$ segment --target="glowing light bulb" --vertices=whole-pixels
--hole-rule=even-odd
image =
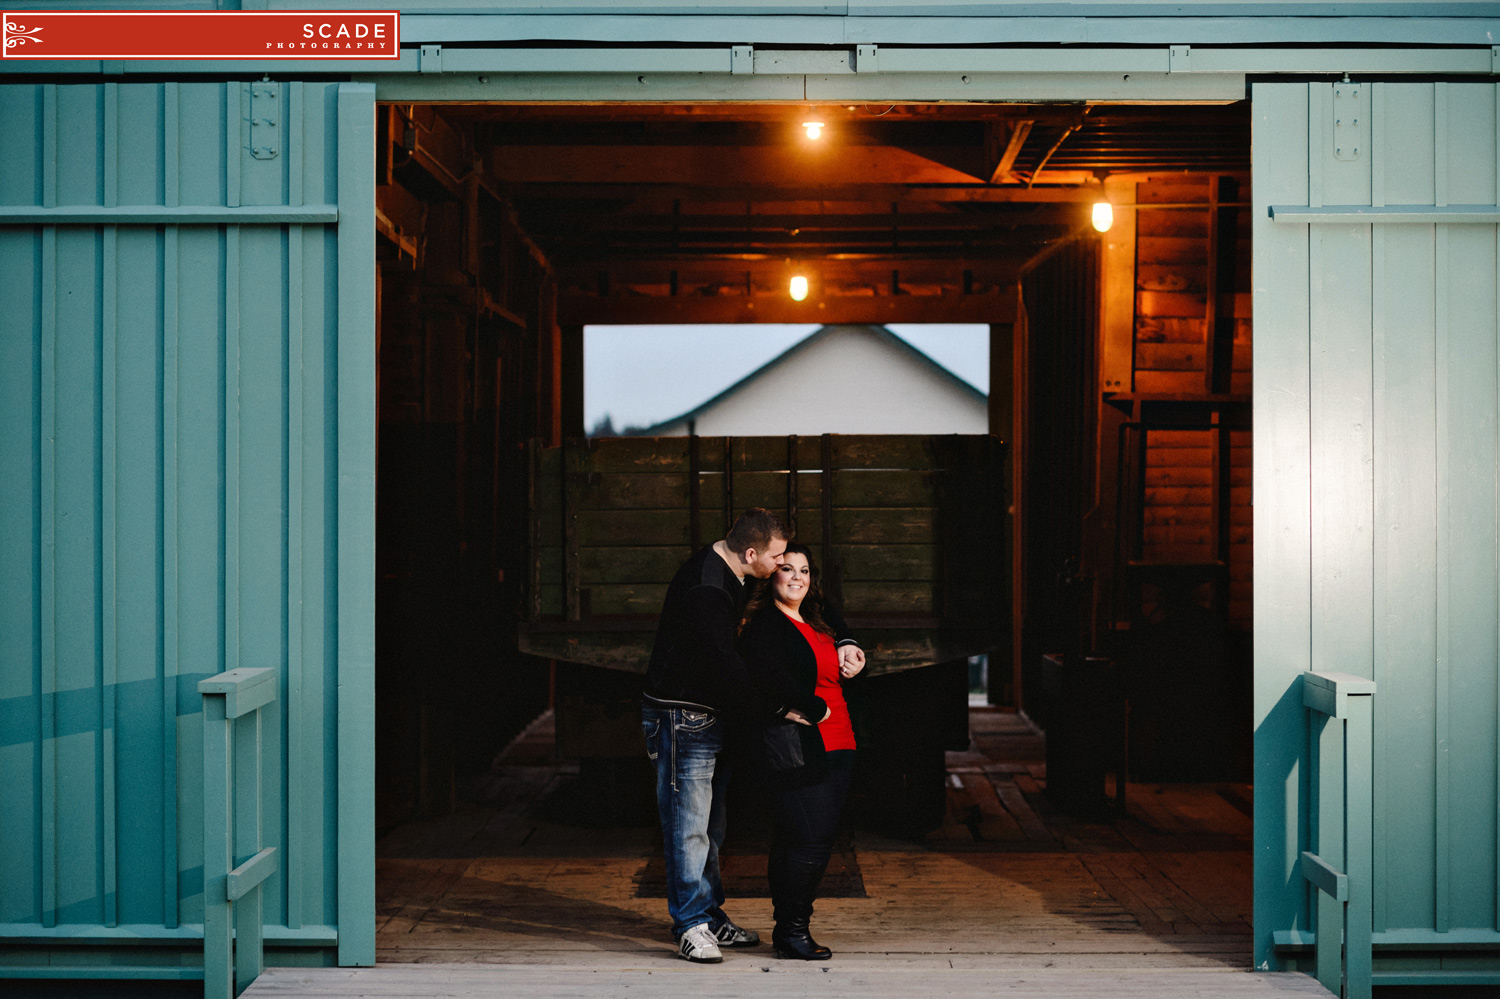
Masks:
[[[802,123],[802,127],[806,130],[806,135],[809,140],[816,140],[820,137],[822,129],[824,128],[824,123],[820,121],[807,121]]]
[[[1111,204],[1105,200],[1092,205],[1092,225],[1099,233],[1107,232],[1112,227],[1113,219],[1113,213]]]
[[[801,302],[807,298],[809,290],[808,279],[804,276],[799,275],[791,277],[789,291],[790,296],[794,301]]]

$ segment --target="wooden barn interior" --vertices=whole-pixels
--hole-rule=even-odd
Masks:
[[[1174,927],[1173,910],[1231,941],[1249,933],[1250,626],[1251,622],[1249,112],[1247,103],[1200,105],[381,105],[378,120],[378,407],[377,776],[382,922],[398,923],[438,875],[404,861],[501,853],[539,842],[505,824],[529,807],[558,854],[597,855],[613,824],[651,835],[650,776],[630,711],[654,605],[678,558],[716,537],[728,508],[759,502],[793,513],[798,531],[840,562],[850,618],[894,629],[872,655],[870,748],[855,820],[909,844],[1028,851],[1117,837],[1122,823],[1215,839],[1243,887],[1180,889],[1193,897],[1157,904],[1118,871],[1093,874],[1139,925]],[[865,465],[905,469],[926,497],[828,501],[838,457],[868,445],[825,438],[587,442],[583,406],[584,327],[591,324],[764,323],[986,323],[990,329],[989,441],[904,443],[917,457],[901,465],[893,445]],[[911,511],[928,502],[934,554],[860,577],[844,523]],[[610,485],[612,473],[673,470],[673,512]],[[953,652],[988,654],[988,689],[971,700],[967,664]],[[591,587],[588,575],[633,557],[650,567]],[[1113,206],[1107,232],[1092,224],[1098,202]],[[787,294],[794,275],[809,279],[805,301]]]

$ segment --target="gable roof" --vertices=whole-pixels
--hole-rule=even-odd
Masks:
[[[696,419],[702,414],[755,382],[767,377],[791,363],[800,355],[840,332],[853,330],[864,333],[877,342],[890,347],[970,399],[983,403],[987,401],[987,395],[884,326],[876,324],[832,324],[821,327],[783,352],[694,408],[647,427],[632,432],[639,436],[652,436],[671,426]]]

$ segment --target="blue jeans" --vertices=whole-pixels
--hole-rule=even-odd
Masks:
[[[724,899],[720,878],[719,854],[726,828],[725,796],[730,770],[724,751],[724,723],[719,716],[689,709],[645,704],[642,708],[642,724],[648,754],[656,766],[658,803],[664,846],[668,906],[674,939],[693,926],[706,923],[715,931],[728,919],[721,909]]]

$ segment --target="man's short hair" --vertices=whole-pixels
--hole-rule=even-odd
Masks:
[[[729,550],[741,555],[747,550],[753,548],[760,552],[764,552],[774,539],[790,540],[790,534],[778,517],[767,509],[758,507],[747,510],[738,517],[725,539]]]

